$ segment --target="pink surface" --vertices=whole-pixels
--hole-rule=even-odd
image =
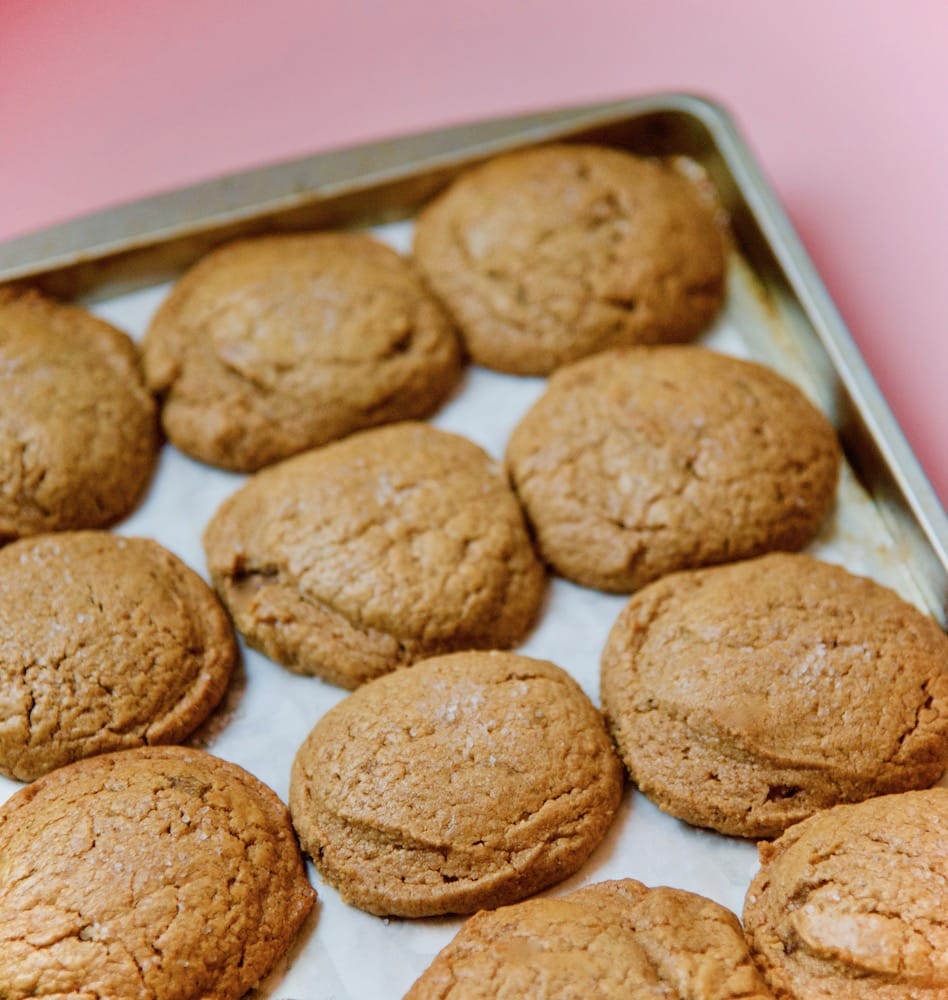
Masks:
[[[483,0],[467,2],[338,0],[334,2],[187,0],[142,4],[119,0],[4,0],[0,5],[0,239],[111,204],[231,170],[396,133],[497,114],[670,89],[700,91],[729,106],[764,163],[897,417],[943,501],[948,498],[948,455],[940,437],[947,415],[948,337],[944,312],[948,203],[948,2],[924,0],[903,4],[857,0],[796,0],[791,4],[728,0]]]

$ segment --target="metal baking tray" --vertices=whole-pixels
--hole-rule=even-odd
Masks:
[[[368,227],[401,250],[409,249],[412,214],[463,169],[490,156],[552,140],[598,142],[649,155],[688,157],[701,166],[728,215],[733,239],[726,308],[702,343],[766,362],[798,383],[828,414],[839,432],[847,459],[835,511],[810,550],[889,584],[945,625],[948,616],[948,521],[769,185],[730,118],[719,106],[697,97],[673,93],[465,125],[319,155],[226,177],[105,211],[0,245],[0,283],[23,282],[86,305],[130,332],[140,334],[171,280],[209,249],[236,236],[321,228]],[[382,921],[345,906],[311,871],[321,902],[289,954],[253,995],[311,1000],[400,996],[460,925],[460,919]],[[744,890],[757,864],[753,844],[694,829],[666,816],[630,788],[607,840],[577,875],[549,892],[556,894],[602,878],[628,877],[699,891],[740,912]],[[217,714],[191,741],[254,772],[286,799],[291,755],[319,716],[346,693],[284,670],[246,649],[243,666]],[[208,468],[166,446],[149,497],[117,531],[153,535],[201,572],[200,530],[217,505],[243,478]],[[624,600],[554,580],[542,621],[521,651],[555,660],[573,673],[596,701],[598,652]],[[512,425],[543,389],[544,381],[471,369],[461,390],[434,419],[439,426],[465,433],[499,458]],[[0,802],[18,786],[0,777]]]
[[[868,370],[840,316],[773,191],[728,113],[712,102],[692,95],[663,94],[465,125],[327,153],[232,175],[107,210],[0,245],[0,284],[24,278],[59,297],[97,299],[171,278],[214,246],[235,237],[265,232],[377,224],[407,217],[463,169],[493,155],[534,144],[560,140],[601,142],[645,154],[686,156],[703,165],[728,213],[736,245],[756,279],[775,328],[791,337],[812,368],[817,397],[836,424],[848,460],[879,509],[931,612],[945,625],[948,614],[948,519]]]

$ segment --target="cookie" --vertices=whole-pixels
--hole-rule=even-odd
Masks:
[[[945,1000],[948,990],[948,790],[941,788],[886,796],[825,811],[793,827],[773,843],[760,844],[761,868],[748,889],[744,912],[745,929],[755,958],[779,1000]]]
[[[158,447],[158,430],[153,399],[144,386],[135,347],[125,334],[78,308],[58,303],[31,292],[0,291],[0,545],[23,536],[65,529],[102,527],[122,518],[135,506],[153,471]]]
[[[371,682],[339,703],[318,722],[296,755],[291,775],[290,810],[302,844],[323,876],[347,902],[375,914],[414,917],[468,912],[513,902],[564,879],[579,868],[605,835],[621,798],[623,774],[600,715],[573,679],[553,664],[509,653],[468,652],[435,658]]]
[[[9,1000],[31,997],[158,997],[168,1000],[239,998],[262,978],[288,946],[315,901],[285,807],[269,788],[239,767],[198,751],[173,746],[124,751],[88,759],[58,770],[16,793],[0,810],[0,995]]]
[[[805,555],[773,554],[752,561],[671,575],[648,586],[630,600],[611,632],[602,657],[602,698],[609,725],[632,779],[662,809],[690,823],[745,837],[771,837],[820,809],[881,794],[926,787],[936,782],[948,763],[948,639],[935,622],[886,587]]]
[[[414,255],[425,277],[456,319],[472,359],[488,367],[517,374],[545,374],[570,361],[614,346],[688,341],[708,326],[721,304],[725,292],[726,254],[722,230],[694,183],[664,164],[605,147],[556,145],[510,154],[470,170],[420,213],[415,230]]]
[[[532,548],[521,512],[502,470],[473,442],[422,424],[406,423],[364,432],[262,471],[223,504],[205,530],[204,542],[213,582],[247,641],[284,666],[348,688],[429,655],[462,649],[511,647],[522,639],[536,617],[545,587],[544,572]]]
[[[0,772],[17,779],[30,780],[81,757],[149,744],[177,743],[195,730],[222,698],[234,664],[237,649],[229,619],[210,588],[180,560],[152,540],[89,532],[66,532],[24,539],[0,550]]]
[[[536,1000],[625,1000],[630,997],[660,1000],[774,1000],[752,961],[737,918],[725,908],[696,894],[663,887],[650,889],[632,879],[595,884],[563,897],[531,900],[472,917],[406,995],[405,1000],[491,1000],[498,997],[530,997]]]
[[[560,575],[591,588],[627,593],[668,572],[802,547],[815,535],[834,498],[841,452],[829,421],[795,387],[764,366],[694,347],[669,346],[610,351],[563,368],[550,379],[549,387],[516,428],[508,444],[507,459],[512,478],[534,530],[542,556]]]
[[[453,389],[461,373],[460,348],[450,320],[409,266],[395,251],[367,236],[350,232],[261,237],[232,243],[208,255],[179,281],[156,315],[146,336],[144,356],[148,385],[163,396],[162,422],[169,438],[178,448],[205,462],[231,470],[251,471],[363,428],[431,414]]]

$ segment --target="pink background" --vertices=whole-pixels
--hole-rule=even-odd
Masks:
[[[948,329],[944,318],[948,272],[948,6],[943,0],[792,0],[453,0],[267,0],[256,4],[237,0],[0,0],[0,239],[128,199],[224,172],[346,144],[484,116],[674,88],[701,92],[728,104],[757,151],[903,428],[943,501],[948,499],[948,454],[941,440],[948,413]]]

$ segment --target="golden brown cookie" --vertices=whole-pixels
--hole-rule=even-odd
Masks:
[[[804,555],[774,554],[742,563],[671,575],[646,587],[629,601],[611,632],[602,659],[602,700],[609,724],[632,779],[660,808],[691,823],[746,837],[771,837],[822,808],[886,793],[926,787],[936,782],[948,763],[948,639],[935,622],[883,586]]]
[[[533,551],[520,509],[502,470],[473,442],[423,424],[406,423],[364,432],[260,472],[221,506],[205,531],[204,542],[213,582],[247,641],[281,664],[349,688],[426,656],[458,649],[504,647],[518,644],[534,621],[545,589],[544,572]]]
[[[147,997],[165,1000],[236,1000],[259,981],[288,946],[315,900],[284,805],[269,788],[239,767],[196,750],[162,747],[131,750],[84,760],[53,772],[17,793],[0,810],[0,995],[7,1000],[36,997],[103,998]]]
[[[473,916],[406,995],[405,1000],[493,1000],[498,997],[529,997],[535,1000],[626,1000],[630,998],[665,1000],[774,1000],[752,961],[738,921],[729,910],[699,895],[663,887],[650,889],[632,879],[592,885],[563,897],[531,900]]]
[[[81,309],[57,303],[30,291],[22,294],[0,288],[0,544],[41,532],[108,525],[130,512],[144,490],[152,472],[158,448],[158,432],[154,402],[144,386],[135,347],[126,335]]]
[[[668,166],[605,147],[556,145],[509,154],[468,171],[418,216],[413,252],[428,282],[455,316],[472,358],[488,367],[519,374],[546,374],[562,364],[613,346],[688,341],[708,325],[724,298],[726,258],[722,231],[693,183]]]
[[[212,465],[248,472],[363,428],[430,414],[456,385],[461,370],[460,349],[449,319],[405,261],[393,250],[367,236],[345,232],[262,237],[234,242],[208,255],[181,279],[154,318],[145,341],[145,365],[149,386],[164,396],[162,419],[168,438],[182,450]]]
[[[91,755],[149,744],[175,743],[185,738],[207,717],[224,693],[237,654],[231,623],[210,588],[182,562],[154,541],[90,531],[60,533],[21,540],[0,551],[0,772],[21,780],[32,780],[54,768]]]
[[[344,901],[376,914],[414,917],[468,912],[512,902],[564,879],[578,869],[605,835],[622,796],[622,770],[600,716],[575,681],[555,665],[510,653],[470,652],[435,658],[371,682],[342,701],[319,721],[296,755],[291,778],[290,809],[301,842],[326,880],[338,890]]]
[[[886,796],[825,811],[793,827],[773,843],[760,844],[761,868],[748,889],[744,912],[746,934],[757,962],[779,1000],[940,1000],[948,998],[948,790],[941,788]]]
[[[535,532],[541,554],[558,573],[585,586],[627,593],[670,571],[745,558],[772,550],[800,548],[814,536],[834,497],[841,452],[828,420],[795,387],[764,366],[694,347],[669,346],[609,351],[555,372],[545,393],[514,430],[506,455],[513,481]]]

